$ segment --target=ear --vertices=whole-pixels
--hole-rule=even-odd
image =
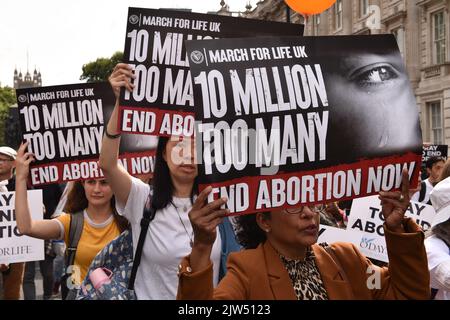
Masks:
[[[271,229],[271,220],[267,218],[267,216],[263,213],[257,213],[256,216],[256,221],[259,227],[265,232],[269,232]]]

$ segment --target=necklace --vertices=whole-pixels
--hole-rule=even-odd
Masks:
[[[190,241],[189,242],[191,249],[193,246],[193,230],[192,232],[192,236],[190,235],[189,234],[185,225],[178,210],[178,207],[174,205],[175,208],[180,221]],[[186,204],[183,209],[185,213],[187,210]]]

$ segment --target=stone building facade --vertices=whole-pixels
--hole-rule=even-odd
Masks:
[[[424,141],[433,143],[450,145],[450,0],[337,0],[333,6],[321,14],[310,17],[306,20],[301,15],[289,10],[283,0],[264,0],[256,3],[252,8],[248,3],[242,15],[250,18],[306,24],[305,31],[305,36],[336,35],[356,35],[390,33],[394,34],[406,64],[412,87],[415,93],[421,119],[421,123]],[[227,14],[222,5],[221,14]]]

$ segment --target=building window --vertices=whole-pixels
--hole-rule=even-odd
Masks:
[[[338,30],[342,28],[343,22],[343,1],[341,0],[337,0],[335,4],[335,29]]]
[[[405,46],[405,32],[403,28],[399,28],[392,30],[392,33],[395,37],[396,38],[399,49],[402,55],[403,56],[404,56]]]
[[[441,64],[445,62],[446,56],[446,41],[445,39],[446,35],[445,28],[446,30],[444,11],[441,11],[432,15],[433,33],[433,64]]]
[[[313,22],[314,28],[314,35],[319,35],[319,34],[321,19],[320,15],[315,15],[314,17],[313,15],[314,24]]]
[[[361,0],[359,1],[360,7],[360,17],[365,17],[369,12],[368,13],[369,7],[369,0]]]
[[[433,102],[429,103],[429,114],[431,133],[431,141],[435,144],[443,144],[443,132],[442,119],[441,104],[438,100],[437,102]]]

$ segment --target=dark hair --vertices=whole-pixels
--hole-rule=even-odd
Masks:
[[[86,197],[85,192],[83,185],[81,181],[76,181],[69,192],[67,197],[67,201],[64,208],[64,212],[74,214],[81,212],[88,207],[88,201]],[[112,210],[114,218],[121,232],[129,228],[129,223],[127,219],[117,213],[115,206],[115,200],[114,195],[111,199],[110,203]]]
[[[434,156],[429,158],[426,163],[426,168],[428,169],[432,169],[433,165],[437,163],[438,162],[445,162],[445,158],[444,158],[440,156]]]
[[[260,244],[266,242],[266,235],[264,231],[260,228],[256,221],[256,214],[249,214],[236,217],[236,233],[237,241],[246,249],[254,249]],[[265,219],[270,219],[270,212],[265,212],[267,213],[263,213]]]
[[[448,220],[439,224],[435,226],[431,229],[431,234],[433,234],[440,239],[446,243],[449,248],[450,248],[450,219],[448,219]]]
[[[152,202],[155,209],[163,209],[172,202],[172,200],[174,189],[173,183],[171,177],[169,168],[167,163],[164,159],[163,155],[170,138],[166,137],[159,137],[156,153],[155,165],[152,182],[153,191]],[[194,180],[193,187],[191,193],[191,202],[193,202],[193,196],[197,191],[198,185],[198,181],[197,176]]]

